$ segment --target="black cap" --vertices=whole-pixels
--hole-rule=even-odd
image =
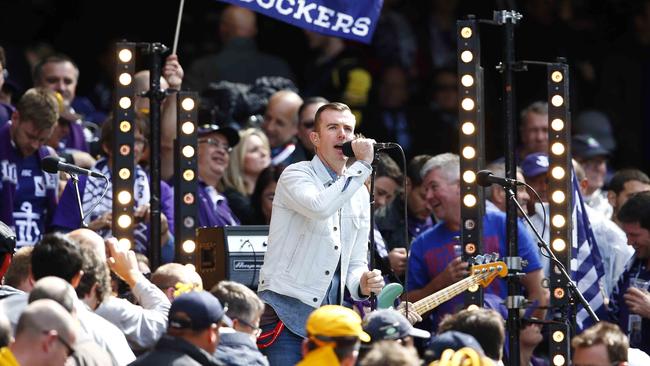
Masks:
[[[483,349],[478,342],[475,337],[465,333],[450,330],[440,334],[433,339],[426,352],[426,358],[432,360],[439,360],[443,352],[447,349],[451,349],[455,351],[465,347],[471,348],[478,352],[480,355],[484,355]]]
[[[383,340],[394,340],[410,336],[427,339],[431,338],[431,334],[427,331],[413,327],[407,319],[407,318],[397,311],[392,309],[381,309],[373,312],[367,315],[363,322],[363,330],[370,335],[372,342]]]
[[[197,132],[199,137],[212,133],[219,133],[223,135],[227,140],[230,147],[236,146],[239,142],[240,138],[239,134],[237,130],[231,127],[227,126],[220,126],[216,124],[205,124],[198,127]]]
[[[596,157],[601,156],[605,157],[609,157],[610,151],[606,149],[593,137],[589,135],[583,134],[573,136],[572,143],[572,151],[574,156],[587,159]]]

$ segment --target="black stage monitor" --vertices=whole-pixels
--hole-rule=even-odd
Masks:
[[[205,289],[209,290],[218,282],[225,279],[241,283],[256,291],[257,287],[260,269],[262,265],[267,246],[268,226],[251,226],[206,227],[197,229],[197,249],[194,263],[196,270],[202,277]]]

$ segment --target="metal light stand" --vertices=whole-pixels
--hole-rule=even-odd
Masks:
[[[150,86],[149,90],[145,95],[150,101],[150,134],[149,138],[150,146],[150,228],[149,258],[152,270],[158,267],[161,261],[161,205],[160,182],[161,178],[160,165],[160,149],[161,129],[160,125],[161,113],[161,102],[166,98],[166,93],[160,90],[160,85],[162,54],[169,49],[161,43],[145,43],[143,49],[144,53],[150,56],[149,66],[150,74]]]
[[[521,14],[514,11],[495,11],[493,20],[497,24],[504,26],[504,46],[503,61],[497,68],[503,75],[502,91],[503,95],[503,115],[506,126],[505,131],[505,158],[506,178],[516,179],[516,133],[514,72],[519,71],[515,62],[514,27],[522,18]],[[519,366],[520,362],[519,356],[520,352],[519,336],[520,330],[520,310],[524,305],[525,299],[520,293],[520,284],[519,280],[523,267],[522,259],[518,255],[517,208],[513,201],[517,200],[512,191],[513,199],[508,199],[506,204],[508,253],[504,261],[508,265],[509,273],[507,277],[508,296],[506,300],[506,304],[508,311],[507,327],[508,331],[510,365]]]

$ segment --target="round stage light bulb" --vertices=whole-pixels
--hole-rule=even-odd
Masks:
[[[131,151],[131,147],[129,145],[123,144],[125,145],[121,145],[119,150],[121,155],[125,156],[129,154]]]
[[[130,85],[132,81],[132,77],[130,74],[126,73],[121,73],[123,74],[120,74],[118,79],[120,84],[125,86]]]
[[[565,175],[565,171],[564,168],[560,167],[554,167],[551,171],[551,176],[556,179],[558,180],[563,179]]]
[[[121,97],[119,101],[119,106],[123,109],[127,109],[131,107],[131,99],[128,97]]]
[[[125,63],[130,62],[133,56],[133,54],[131,50],[127,49],[123,49],[118,52],[118,57],[121,62]]]
[[[460,33],[461,37],[467,39],[471,37],[473,32],[472,33],[472,29],[469,27],[462,27]]]
[[[126,191],[122,191],[118,193],[118,202],[123,205],[124,205],[128,204],[131,200],[131,196],[130,192]]]
[[[188,216],[184,218],[183,223],[186,228],[191,228],[195,226],[195,221],[194,217],[190,216]]]
[[[190,169],[188,169],[183,172],[183,177],[186,181],[190,181],[194,179],[195,175],[194,171]]]
[[[553,71],[551,75],[551,80],[557,83],[563,80],[563,76],[562,72],[558,71]]]
[[[132,249],[131,248],[131,242],[130,240],[126,238],[123,238],[118,240],[118,247],[122,250],[124,251]]]
[[[129,178],[131,174],[129,170],[126,168],[122,168],[118,173],[119,177],[124,180],[128,179]]]
[[[564,122],[562,119],[556,118],[557,119],[553,119],[551,123],[551,128],[555,131],[562,131],[560,130],[564,129]]]
[[[197,270],[196,269],[194,265],[190,263],[186,263],[188,264],[185,264],[186,269],[193,272]]]
[[[463,203],[468,207],[473,207],[476,205],[477,201],[476,196],[475,196],[471,194],[466,194],[463,199]]]
[[[470,122],[464,122],[461,128],[462,132],[466,135],[470,135],[474,133],[475,131],[475,127],[474,123]]]
[[[461,53],[461,59],[464,63],[468,63],[472,61],[473,59],[473,55],[471,51],[467,50]]]
[[[553,202],[557,203],[558,204],[563,203],[565,200],[565,193],[561,191],[558,190],[558,191],[553,192],[552,197]]]
[[[565,336],[563,332],[561,331],[557,331],[553,332],[552,338],[555,342],[559,343],[563,341],[565,338]]]
[[[561,366],[565,365],[565,357],[562,355],[555,355],[553,358],[553,365],[556,366]]]
[[[130,131],[131,129],[131,123],[128,121],[121,121],[119,127],[121,132],[126,133]]]
[[[554,95],[551,99],[552,106],[559,107],[564,103],[563,97],[559,95]]]
[[[558,215],[553,216],[552,221],[553,226],[557,228],[561,228],[562,227],[566,224],[566,220],[564,216],[558,214]]]
[[[463,178],[464,182],[468,183],[472,183],[474,182],[476,178],[476,174],[472,171],[470,170],[468,170],[463,173]]]
[[[463,157],[467,159],[472,159],[475,157],[476,153],[474,148],[470,146],[466,146],[468,147],[463,148],[462,153]]]
[[[471,87],[474,83],[474,78],[470,75],[463,75],[461,79],[461,82],[463,86],[467,87]]]
[[[474,109],[475,104],[473,99],[469,98],[464,98],[461,103],[462,108],[467,111],[470,111]]]
[[[559,142],[555,142],[557,143],[552,144],[551,148],[551,152],[555,155],[561,155],[565,152],[565,148],[563,144]]]
[[[190,192],[187,192],[183,197],[183,202],[188,205],[190,205],[194,203],[194,194]]]
[[[123,214],[118,217],[118,226],[122,228],[126,228],[130,226],[132,224],[132,220],[130,216],[125,214]]]
[[[194,123],[191,121],[187,121],[183,123],[181,129],[183,133],[188,135],[193,133],[195,129]]]
[[[195,155],[194,154],[195,151],[193,147],[189,145],[187,145],[182,150],[183,157],[190,158]]]
[[[478,291],[479,287],[477,284],[475,284],[471,286],[467,289],[469,290],[467,291],[474,292]]]
[[[552,244],[553,250],[557,252],[561,252],[565,250],[566,248],[566,242],[562,239],[558,238],[558,239],[553,240]]]
[[[469,311],[474,311],[479,309],[479,306],[475,304],[472,304],[467,307],[468,312]]]
[[[195,251],[196,247],[196,243],[192,240],[185,240],[182,245],[183,251],[189,254],[193,253]]]
[[[191,98],[186,98],[182,100],[181,104],[182,108],[186,111],[191,111],[193,108],[194,110],[195,103],[193,99]]]

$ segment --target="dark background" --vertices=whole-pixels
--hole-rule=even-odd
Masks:
[[[161,0],[65,1],[43,0],[10,1],[0,0],[0,43],[6,50],[11,83],[23,90],[31,86],[29,67],[25,60],[25,50],[43,42],[51,44],[55,50],[69,55],[77,62],[81,72],[77,94],[92,97],[94,87],[99,83],[111,85],[112,48],[116,40],[160,42],[172,48],[179,0]],[[571,68],[571,104],[574,115],[584,109],[598,107],[599,78],[603,61],[626,33],[631,23],[630,9],[639,3],[635,0],[572,0],[478,1],[458,0],[456,19],[461,18],[468,14],[475,14],[478,18],[491,19],[494,9],[514,9],[524,14],[524,19],[516,30],[516,53],[519,60],[554,61],[558,56],[566,57]],[[227,4],[210,0],[186,0],[178,51],[181,64],[187,69],[196,58],[219,51],[218,28],[219,11]],[[502,131],[500,96],[500,76],[494,69],[503,51],[501,30],[497,27],[481,26],[482,64],[485,68],[486,120],[489,141],[497,141],[491,145],[487,155],[500,155]],[[259,15],[258,20],[258,44],[262,50],[282,57],[290,64],[299,82],[310,53],[301,30],[293,26]],[[533,101],[546,98],[545,67],[531,67],[528,72],[517,74],[517,110]],[[401,12],[415,28],[429,12],[433,0],[386,0],[383,5]],[[372,47],[349,41],[349,45],[367,56],[367,67],[375,77],[380,72],[379,60],[372,60]],[[428,79],[416,79],[414,103],[426,103],[426,96],[420,91],[427,90]],[[590,79],[582,68],[587,64],[596,76]]]

